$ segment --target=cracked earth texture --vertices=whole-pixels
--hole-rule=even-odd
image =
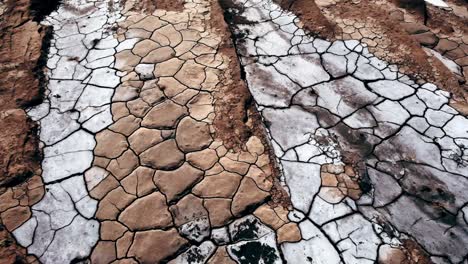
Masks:
[[[29,256],[23,262],[60,263],[468,263],[468,171],[467,167],[468,120],[453,100],[463,95],[417,78],[385,60],[363,38],[326,40],[307,30],[297,16],[270,0],[221,1],[191,0],[153,5],[149,1],[63,0],[57,9],[44,18],[40,24],[53,28],[45,73],[47,80],[43,102],[26,110],[29,117],[38,124],[38,134],[43,155],[40,172],[23,187],[8,188],[1,194],[0,209],[3,224]],[[250,115],[231,114],[218,107],[231,88],[237,75],[244,76],[256,107]],[[226,126],[245,136],[245,142],[230,142],[216,122],[236,119],[247,127]],[[455,56],[445,53],[450,60],[446,65],[462,78],[465,74]],[[231,32],[218,20],[223,10]],[[444,62],[442,55],[429,50],[432,55]],[[278,194],[288,192],[290,203]],[[233,44],[225,46],[231,35]]]

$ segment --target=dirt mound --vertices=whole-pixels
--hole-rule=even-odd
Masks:
[[[50,12],[54,10],[58,1],[9,0],[2,3],[3,14],[0,23],[0,138],[0,195],[4,194],[16,186],[28,184],[27,181],[39,170],[41,158],[36,124],[27,117],[25,108],[38,104],[42,99],[41,86],[44,81],[42,70],[48,48],[48,36],[51,30],[36,23]],[[0,224],[0,258],[3,263],[28,263],[32,260],[25,257],[26,251],[18,246],[5,228]],[[2,219],[4,208],[11,209],[3,203],[9,203],[4,198],[0,202],[2,210]]]

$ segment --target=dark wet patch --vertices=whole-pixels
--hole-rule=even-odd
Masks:
[[[41,21],[52,12],[56,10],[58,10],[57,9],[61,2],[61,0],[31,0],[30,10],[33,17],[33,21],[37,22]]]
[[[41,47],[41,53],[37,62],[33,70],[35,78],[39,81],[39,92],[37,96],[33,97],[30,101],[26,102],[21,105],[22,107],[27,108],[41,104],[43,100],[43,96],[46,89],[47,83],[46,76],[44,70],[47,64],[48,56],[52,38],[53,38],[53,27],[44,27],[39,30],[44,30],[44,36],[42,40]]]
[[[440,210],[439,212],[439,216],[438,220],[441,222],[450,226],[454,226],[457,225],[457,217],[454,215],[449,213],[444,210]],[[449,232],[450,235],[453,235],[453,233]]]
[[[5,181],[0,183],[0,187],[6,187],[4,188],[14,187],[19,185],[25,182],[33,176],[33,172],[29,170],[28,170],[21,173],[16,174],[11,177],[7,178]]]
[[[433,174],[435,170],[428,170],[425,166],[411,165],[406,166],[408,172],[403,183],[403,185],[406,191],[423,199],[426,201],[439,205],[445,205],[444,207],[450,208],[455,201],[455,195],[451,193],[446,184],[442,181],[436,178]]]
[[[360,175],[358,185],[359,183],[359,187],[363,194],[369,193],[372,189],[372,183],[370,178],[367,172],[367,170],[364,170]]]
[[[201,250],[198,248],[193,248],[187,251],[187,259],[188,263],[202,263],[204,259],[204,257],[202,254]]]
[[[88,263],[88,262],[86,258],[76,258],[72,260],[71,259],[70,264],[77,264]]]
[[[243,24],[247,24],[252,23],[244,17],[242,16],[236,15],[244,12],[244,7],[241,5],[237,5],[231,0],[218,0],[219,3],[224,12],[224,16],[225,20],[228,24],[237,24],[235,25]]]
[[[247,240],[252,239],[258,239],[258,224],[259,224],[257,219],[251,220],[252,219],[247,219],[247,220],[241,223],[237,228],[238,228],[238,232],[233,236],[233,241]]]
[[[344,162],[348,164],[352,164],[362,160],[372,154],[374,146],[369,139],[370,135],[351,128],[342,123],[341,123],[334,127],[333,131],[337,133],[338,141],[343,145],[342,148],[348,150],[343,153]]]
[[[278,258],[274,248],[266,244],[261,243],[257,241],[252,241],[254,242],[249,242],[244,244],[240,246],[238,250],[234,249],[232,251],[235,256],[236,256],[239,263],[244,264],[256,264],[260,263],[269,264],[273,264]]]
[[[424,24],[427,24],[428,15],[427,13],[426,6],[426,2],[423,0],[393,0],[397,5],[398,6],[407,10],[412,13],[416,13],[422,16],[424,20]]]

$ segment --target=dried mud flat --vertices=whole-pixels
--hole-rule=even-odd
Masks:
[[[3,263],[421,263],[468,263],[468,178],[467,59],[468,51],[466,29],[468,15],[466,3],[458,0],[431,1],[259,0],[199,0],[171,1],[99,0],[24,1],[0,2],[1,55],[0,118],[1,125],[0,225],[0,257]]]

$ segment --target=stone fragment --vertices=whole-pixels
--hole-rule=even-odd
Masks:
[[[233,173],[226,172],[222,172],[212,176],[207,176],[199,183],[193,188],[192,192],[196,195],[203,197],[210,198],[232,198],[234,195],[239,185],[241,180],[241,176]]]
[[[184,116],[187,115],[187,109],[183,106],[181,106],[169,100],[161,103],[153,107],[147,114],[144,118],[142,122],[142,126],[149,128],[175,128],[177,121]]]
[[[265,201],[270,195],[269,193],[264,191],[257,187],[254,181],[250,178],[244,178],[241,183],[237,192],[233,199],[232,205],[231,207],[232,211],[235,216],[239,216],[247,210],[251,210],[255,206]]]
[[[174,169],[182,165],[184,159],[184,155],[178,148],[174,139],[170,139],[156,145],[152,147],[141,153],[140,158],[142,165],[144,165],[156,169],[160,169],[167,170]]]
[[[154,178],[155,183],[161,191],[163,193],[166,195],[168,202],[173,201],[203,178],[203,171],[196,169],[186,162],[182,166],[175,170],[171,171],[163,171],[159,170],[155,173]]]
[[[167,206],[165,196],[158,192],[155,192],[151,194],[143,197],[136,200],[131,204],[121,213],[119,217],[119,221],[123,223],[133,231],[142,230],[165,228],[169,227],[172,223],[172,219]]]
[[[213,140],[210,134],[210,130],[208,124],[204,122],[200,122],[195,120],[190,117],[184,117],[180,122],[177,128],[176,133],[176,140],[178,145],[182,151],[187,152],[198,151],[203,149],[209,146]]]
[[[179,251],[181,249],[188,245],[188,241],[180,236],[175,228],[173,228],[166,231],[160,230],[154,230],[138,232],[135,235],[134,240],[129,250],[128,255],[130,257],[135,257],[140,263],[159,263],[163,260]]]
[[[95,155],[99,156],[103,156],[107,158],[115,158],[119,156],[128,148],[128,144],[125,137],[121,134],[108,130],[104,130],[96,135],[96,140],[97,144],[94,150]]]

